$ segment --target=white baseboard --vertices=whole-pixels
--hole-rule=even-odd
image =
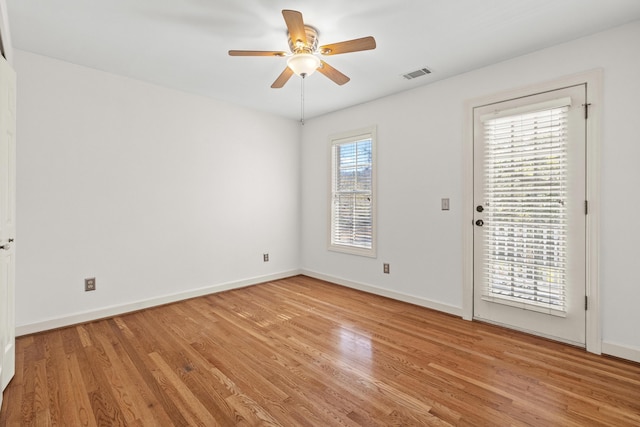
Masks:
[[[605,354],[625,359],[640,363],[640,348],[634,348],[611,343],[603,342],[602,345],[602,353]]]
[[[361,283],[309,270],[292,270],[274,274],[218,284],[206,287],[110,307],[90,311],[74,313],[67,316],[49,319],[16,327],[16,337],[44,331],[78,324],[170,303],[229,290],[236,289],[270,281],[291,277],[300,274],[370,293],[421,306],[427,308],[462,317],[462,309],[454,306]],[[606,342],[602,342],[602,353],[616,357],[640,363],[640,348],[634,348]]]
[[[292,270],[279,273],[251,278],[238,281],[228,282],[182,292],[114,306],[107,307],[99,309],[71,314],[67,316],[49,319],[42,321],[29,324],[16,326],[16,336],[20,336],[73,325],[119,315],[161,305],[180,301],[192,298],[244,287],[275,280],[286,278],[300,274],[300,270]]]
[[[457,316],[462,317],[462,310],[461,308],[415,296],[401,293],[378,287],[357,282],[304,269],[300,269],[299,273],[311,277],[337,284],[347,287],[405,302]]]

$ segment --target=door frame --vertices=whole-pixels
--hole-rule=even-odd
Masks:
[[[586,293],[588,300],[585,329],[586,337],[586,351],[600,355],[602,350],[599,269],[600,227],[600,162],[602,99],[603,69],[596,69],[540,83],[467,100],[464,105],[463,166],[462,232],[463,244],[463,298],[462,317],[466,320],[473,320],[473,211],[473,168],[474,108],[484,105],[528,96],[534,94],[585,83],[587,88],[588,118],[586,122],[586,195],[588,202],[588,213],[586,217]]]

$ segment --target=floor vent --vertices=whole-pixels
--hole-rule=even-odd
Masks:
[[[432,71],[427,68],[423,68],[403,75],[405,79],[409,80],[425,75],[432,73],[430,72]]]

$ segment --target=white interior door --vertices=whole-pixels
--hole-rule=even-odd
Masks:
[[[585,310],[586,278],[585,244],[586,140],[584,107],[586,96],[586,84],[474,108],[474,318],[582,346],[586,340]]]
[[[0,57],[0,391],[3,391],[15,373],[15,324],[14,301],[15,273],[15,179],[16,150],[15,139],[15,74],[4,58]],[[2,393],[0,392],[0,404],[2,399]]]

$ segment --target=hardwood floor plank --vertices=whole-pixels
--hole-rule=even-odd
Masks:
[[[154,352],[149,355],[155,366],[152,370],[156,373],[156,378],[163,384],[165,389],[170,392],[179,409],[185,418],[189,421],[189,425],[215,426],[219,425],[216,420],[191,391],[176,372],[175,372],[159,354]]]
[[[584,350],[479,322],[467,322],[453,316],[302,276],[297,276],[75,326],[18,338],[16,342],[16,375],[7,388],[0,417],[0,426],[38,426],[42,425],[123,426],[473,426],[501,425],[524,426],[635,426],[640,425],[640,364],[588,353]]]
[[[65,402],[65,406],[63,412],[66,418],[73,420],[78,420],[77,424],[71,423],[67,425],[94,426],[98,426],[94,416],[89,394],[83,386],[83,382],[81,370],[76,354],[69,354],[67,361],[67,374],[69,382],[73,385],[71,398]],[[68,402],[74,402],[71,406],[67,407]]]
[[[47,387],[46,370],[46,359],[41,359],[34,363],[35,372],[34,373],[34,392],[33,405],[32,409],[36,414],[43,411],[48,410],[49,400],[49,391]]]
[[[116,322],[114,318],[111,328],[116,338],[118,338],[130,360],[130,370],[137,372],[143,381],[144,387],[148,388],[150,395],[154,397],[147,402],[147,406],[154,411],[163,411],[170,419],[172,424],[176,426],[187,426],[188,422],[182,415],[169,395],[165,393],[161,385],[154,376],[152,371],[149,367],[151,362],[143,344],[145,340],[136,338],[139,336],[146,337],[156,332],[151,328],[148,334],[132,335],[127,340],[122,328],[113,326]],[[125,321],[128,327],[127,330],[132,330],[130,320],[135,319],[137,315],[142,313],[136,313],[127,315],[120,319]],[[143,384],[137,383],[137,388],[142,388]]]
[[[7,398],[10,388],[16,387],[20,388],[20,392],[22,396],[21,400],[16,400],[16,404],[20,403],[20,418],[12,421],[19,420],[26,425],[30,425],[35,414],[34,407],[35,393],[36,367],[37,357],[36,344],[33,339],[29,344],[22,347],[19,342],[22,340],[16,339],[16,352],[20,348],[24,348],[24,353],[16,358],[24,358],[24,363],[21,375],[24,381],[14,384],[13,379],[5,391],[3,407],[7,406]],[[0,417],[3,417],[3,412],[0,412]]]
[[[77,411],[68,411],[64,410],[64,403],[73,400],[74,395],[73,391],[74,387],[69,370],[69,363],[68,358],[63,349],[62,337],[61,333],[51,334],[53,349],[47,354],[47,365],[48,381],[47,386],[50,390],[49,412],[51,419],[52,425],[82,425],[79,417]]]
[[[139,418],[146,419],[152,419],[156,417],[148,410],[148,406],[144,400],[144,394],[140,394],[126,366],[128,357],[117,351],[118,343],[113,344],[103,335],[95,337],[95,342],[99,343],[103,350],[107,363],[104,364],[102,368],[111,386],[113,397],[125,420],[128,425],[135,424]]]

